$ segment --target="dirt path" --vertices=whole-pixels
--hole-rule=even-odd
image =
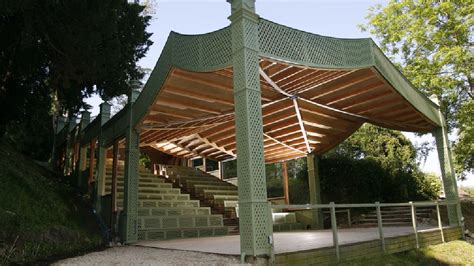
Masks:
[[[208,254],[196,252],[172,250],[161,249],[131,246],[123,246],[110,248],[103,251],[90,253],[82,256],[67,259],[56,262],[52,265],[139,265],[235,265],[239,264],[239,260],[236,257],[220,255]]]

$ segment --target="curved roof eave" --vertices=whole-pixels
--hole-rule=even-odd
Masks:
[[[173,32],[170,33],[160,56],[152,72],[134,106],[133,111],[134,115],[133,120],[135,126],[147,111],[149,107],[154,101],[166,79],[170,70],[174,68],[197,72],[206,72],[225,68],[231,66],[231,56],[232,52],[231,41],[231,30],[229,26],[209,33],[194,35],[186,35]]]
[[[385,56],[370,38],[352,39],[346,39],[323,36],[298,30],[260,18],[259,23],[260,56],[310,67],[328,69],[357,69],[371,67],[375,68],[386,81],[405,99],[422,114],[435,124],[442,125],[438,111],[439,107],[412,85],[395,67]],[[185,35],[171,32],[164,47],[159,59],[133,108],[134,117],[133,121],[136,125],[154,101],[166,79],[169,72],[173,67],[196,72],[203,72],[226,68],[232,66],[232,44],[231,27],[229,26],[213,32],[197,35]],[[282,41],[274,41],[278,38]]]
[[[376,45],[371,38],[348,39],[329,37],[306,32],[288,27],[265,19],[260,19],[259,28],[260,52],[260,56],[310,67],[328,69],[357,69],[371,67],[377,70],[380,75],[405,99],[417,110],[436,125],[443,125],[438,112],[439,106],[434,103],[425,95],[413,86],[398,70]],[[273,41],[277,38],[285,41]]]

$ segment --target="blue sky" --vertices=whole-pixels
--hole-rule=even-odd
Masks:
[[[349,38],[371,37],[368,32],[361,32],[356,25],[367,23],[365,18],[368,12],[368,8],[377,4],[384,5],[389,1],[347,0],[256,0],[256,12],[263,18],[298,29],[322,35]],[[157,61],[168,36],[171,31],[187,34],[198,34],[213,31],[229,25],[230,4],[225,0],[155,0],[155,13],[148,31],[154,34],[151,38],[154,43],[151,47],[146,57],[139,62],[142,67],[152,69]],[[436,151],[430,153],[426,163],[422,165],[424,171],[429,172],[440,173],[438,160]],[[426,135],[421,138],[416,137],[412,134],[406,134],[413,142],[434,141],[431,135]],[[92,115],[96,115],[101,101],[96,96],[88,101],[93,107]],[[461,185],[474,186],[474,178],[472,175]]]

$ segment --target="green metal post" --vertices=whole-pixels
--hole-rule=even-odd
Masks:
[[[77,185],[80,189],[83,182],[82,179],[83,178],[82,173],[86,168],[87,152],[87,147],[80,146],[79,148],[79,158],[78,163],[76,167],[77,181],[78,181]],[[81,115],[80,130],[78,142],[80,144],[84,129],[90,122],[90,115],[91,113],[87,111],[83,111]]]
[[[139,149],[139,133],[133,124],[133,104],[140,93],[137,89],[140,83],[134,82],[132,84],[132,90],[128,100],[128,106],[127,121],[128,125],[125,136],[126,138],[124,171],[124,214],[121,227],[122,229],[122,241],[127,244],[138,242],[138,226],[137,222],[138,210],[138,194],[139,172],[139,158],[140,154]]]
[[[97,150],[98,152],[96,160],[97,160],[97,168],[96,172],[97,174],[95,183],[96,189],[96,209],[98,213],[102,213],[101,197],[104,195],[105,183],[106,157],[106,147],[104,146],[102,134],[102,126],[110,119],[111,113],[111,104],[105,102],[100,105],[100,112],[99,117],[101,124],[101,130],[99,134],[98,141],[98,145]]]
[[[51,158],[51,164],[53,168],[54,169],[58,169],[59,165],[58,153],[57,148],[58,150],[57,143],[57,136],[60,131],[64,128],[65,124],[65,122],[64,117],[60,116],[59,115],[56,119],[55,132],[54,130],[53,140],[53,144]]]
[[[238,188],[239,200],[239,215],[241,252],[249,256],[265,255],[271,258],[273,233],[271,214],[268,209],[263,148],[263,138],[262,119],[261,96],[259,70],[259,57],[258,16],[255,12],[255,0],[227,0],[231,5],[232,14],[229,18],[231,22],[232,42],[232,54],[233,76],[237,149],[237,163],[239,184]]]
[[[66,127],[67,132],[65,154],[65,162],[63,172],[64,175],[68,175],[71,173],[72,161],[72,144],[73,138],[71,134],[71,130],[74,128],[75,124],[75,119],[77,119],[73,116],[74,117],[69,117]]]
[[[315,156],[315,155],[311,153],[307,155],[308,177],[309,186],[310,204],[322,204],[321,197],[320,187],[319,166],[319,156]],[[321,229],[323,226],[323,218],[321,209],[315,209],[312,214],[313,225],[312,226],[313,229]]]
[[[442,126],[435,129],[433,132],[434,137],[435,137],[442,177],[444,190],[447,200],[457,202],[456,206],[450,205],[447,206],[448,211],[449,223],[451,225],[455,225],[459,224],[462,220],[462,214],[458,195],[458,191],[454,169],[452,161],[451,151],[449,145],[448,132],[445,119],[439,108],[438,111],[439,115]],[[432,99],[437,103],[438,103],[438,99]]]

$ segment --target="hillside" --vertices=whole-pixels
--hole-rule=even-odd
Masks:
[[[14,263],[46,263],[52,259],[78,254],[82,252],[102,247],[102,241],[94,218],[86,206],[74,192],[73,188],[67,184],[58,176],[17,152],[10,146],[0,140],[0,265]]]

